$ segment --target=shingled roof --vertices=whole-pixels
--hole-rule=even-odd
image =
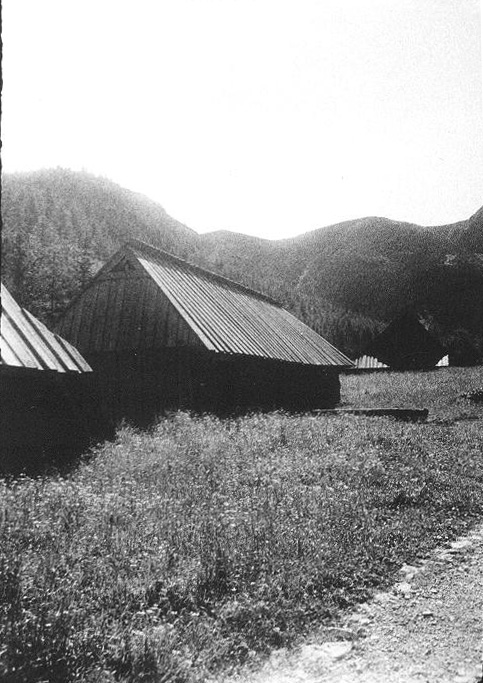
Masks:
[[[106,280],[115,273],[129,272],[133,275],[145,274],[166,297],[187,325],[199,344],[214,353],[253,356],[312,365],[352,367],[352,361],[327,341],[268,296],[136,240],[132,240],[123,246],[101,270],[93,281]],[[115,295],[107,293],[107,299],[112,301],[121,312],[123,306],[118,288]],[[68,311],[63,320],[69,318]],[[129,296],[125,290],[122,296]]]
[[[91,368],[77,350],[60,336],[51,332],[47,327],[31,314],[19,306],[2,283],[1,288],[0,356],[0,367],[11,367],[53,371],[62,373],[75,372],[73,373],[91,372]]]

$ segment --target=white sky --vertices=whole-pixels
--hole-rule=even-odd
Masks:
[[[92,171],[159,201],[171,215],[198,231],[229,229],[274,239],[294,235],[347,219],[375,215],[425,224],[442,224],[467,218],[483,204],[483,122],[479,0],[135,0],[3,0],[3,32],[2,159],[4,172],[59,166]]]

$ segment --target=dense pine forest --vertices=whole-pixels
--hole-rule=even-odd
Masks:
[[[126,240],[135,237],[183,256],[189,256],[189,244],[197,237],[196,233],[168,216],[160,206],[144,197],[128,191],[103,178],[57,169],[23,174],[4,175],[2,181],[2,244],[3,278],[19,302],[45,321],[52,323],[77,291],[84,286],[98,269]]]
[[[54,169],[20,174],[4,174],[2,181],[2,279],[20,303],[50,325],[99,268],[127,239],[137,238],[271,295],[351,357],[357,356],[390,319],[408,307],[416,308],[424,317],[430,327],[451,348],[471,350],[476,358],[483,350],[483,210],[454,225],[427,228],[376,217],[359,219],[315,230],[291,239],[273,241],[222,231],[201,235],[169,216],[161,206],[144,196],[125,189],[106,179],[81,172]]]

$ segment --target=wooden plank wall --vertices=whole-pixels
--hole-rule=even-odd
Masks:
[[[298,411],[335,406],[340,400],[340,385],[338,369],[307,365],[257,358],[232,358],[220,364],[219,378],[220,382],[219,404],[228,408],[233,407],[260,409],[282,409]]]
[[[225,356],[187,347],[171,348],[133,352],[116,352],[88,355],[87,359],[98,376],[103,403],[112,419],[118,422],[124,418],[141,427],[149,425],[160,415],[173,410],[184,409],[200,412],[216,412],[227,413],[239,410],[266,410],[282,408],[296,411],[332,407],[340,400],[339,374],[336,369],[302,365],[258,358]]]
[[[0,472],[38,471],[47,465],[65,466],[98,440],[112,436],[112,432],[102,413],[92,373],[81,374],[67,374],[45,371],[27,370],[22,368],[17,372],[3,372],[0,368]]]
[[[110,273],[94,283],[77,299],[65,313],[58,326],[58,333],[69,341],[84,355],[110,351],[115,352],[177,346],[202,346],[201,342],[160,289],[148,275]]]

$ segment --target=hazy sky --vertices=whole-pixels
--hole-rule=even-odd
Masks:
[[[466,218],[483,204],[483,121],[479,0],[136,0],[3,0],[3,167],[5,172],[59,166],[92,171],[159,201],[170,214],[196,230],[228,229],[273,238],[293,235],[347,219],[373,214],[425,224],[442,224]]]

